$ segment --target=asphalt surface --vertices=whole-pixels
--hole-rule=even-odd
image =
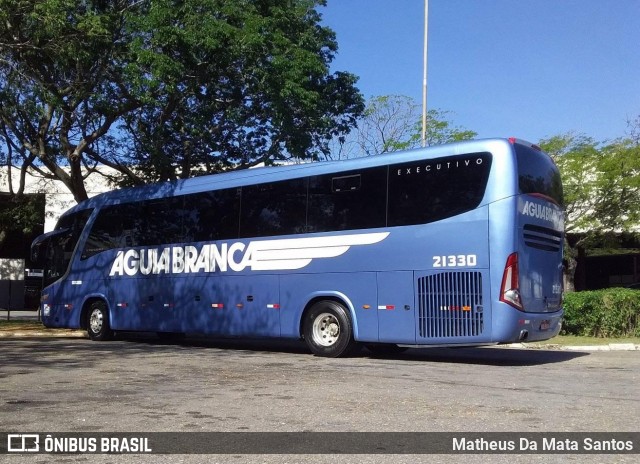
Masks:
[[[638,432],[640,409],[640,357],[638,352],[587,352],[504,348],[454,349],[438,348],[415,350],[391,357],[376,357],[365,351],[351,358],[329,359],[311,356],[303,343],[286,342],[189,339],[180,343],[163,343],[153,336],[126,334],[115,341],[99,343],[82,338],[0,338],[0,430],[16,432],[274,432],[501,432],[509,433],[559,432]],[[311,455],[256,455],[250,454],[210,455],[66,455],[0,456],[6,462],[130,463],[139,462],[240,462],[263,463],[300,462],[398,463],[429,462],[528,462],[609,462],[638,463],[638,455],[439,455],[335,455],[330,444]]]

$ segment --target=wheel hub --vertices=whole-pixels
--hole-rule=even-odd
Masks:
[[[334,315],[327,313],[322,313],[314,319],[313,328],[313,340],[318,344],[324,346],[331,346],[338,340],[340,333],[340,325],[338,320]]]
[[[91,313],[90,319],[89,321],[90,327],[93,333],[99,333],[102,328],[103,324],[103,316],[101,311],[96,310]]]

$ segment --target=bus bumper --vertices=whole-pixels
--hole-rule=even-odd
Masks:
[[[494,341],[501,343],[533,342],[547,340],[558,335],[562,327],[563,310],[550,313],[530,313],[519,311],[514,308],[500,308],[501,311],[506,309],[508,313],[504,318],[500,317],[500,323],[496,328],[494,325]]]

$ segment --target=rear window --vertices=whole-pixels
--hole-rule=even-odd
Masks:
[[[543,196],[561,206],[563,205],[563,193],[560,175],[557,167],[551,158],[546,154],[531,147],[516,143],[514,145],[517,159],[518,171],[519,189],[521,194],[529,194]]]

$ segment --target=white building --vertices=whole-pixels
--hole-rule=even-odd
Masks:
[[[76,204],[73,196],[61,181],[43,178],[32,170],[27,171],[25,183],[25,193],[31,194],[40,193],[44,193],[46,199],[44,232],[48,232],[53,230],[58,219],[63,212]],[[86,177],[85,186],[89,197],[108,191],[112,189],[109,185],[107,179],[99,173],[95,172]],[[8,170],[6,166],[0,167],[0,192],[9,193]],[[12,176],[12,182],[14,190],[18,189],[20,170],[15,168],[11,170]],[[100,171],[108,173],[115,172],[108,168],[103,167]]]
[[[25,194],[45,194],[45,209],[44,232],[48,232],[53,230],[57,221],[61,214],[76,203],[72,195],[61,181],[43,178],[33,171],[28,171],[25,181]],[[0,309],[21,309],[24,304],[25,286],[25,275],[34,274],[29,269],[25,269],[26,255],[24,259],[12,259],[0,257]],[[98,173],[93,173],[86,179],[85,184],[89,196],[93,196],[111,189],[105,177]],[[0,193],[10,193],[8,173],[8,168],[4,165],[0,170]],[[20,169],[11,169],[13,190],[17,190],[19,183]],[[35,277],[37,283],[37,271]]]

